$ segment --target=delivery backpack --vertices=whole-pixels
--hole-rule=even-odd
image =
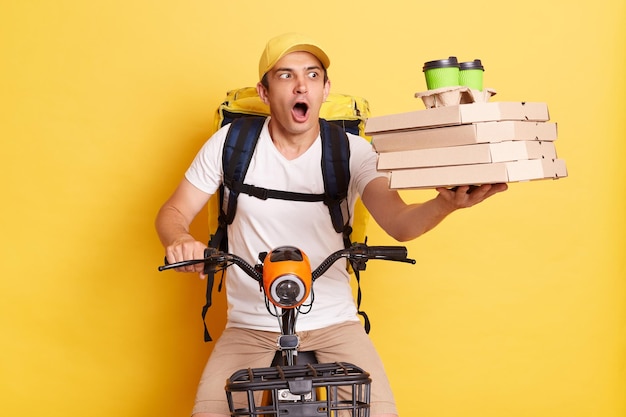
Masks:
[[[311,194],[268,189],[244,183],[244,179],[262,129],[270,109],[259,99],[255,88],[250,88],[228,91],[226,99],[218,108],[215,120],[215,130],[230,124],[229,130],[226,137],[222,157],[224,178],[217,195],[218,201],[209,204],[209,211],[216,211],[209,217],[218,221],[212,228],[216,232],[210,236],[209,247],[228,252],[227,227],[233,221],[236,211],[238,194],[243,193],[261,199],[267,198],[313,202],[323,202],[328,208],[334,230],[343,235],[344,245],[349,248],[353,241],[365,241],[365,228],[369,215],[359,200],[355,206],[355,217],[351,227],[347,195],[350,178],[349,160],[350,156],[349,144],[346,132],[364,136],[364,125],[369,113],[369,107],[367,101],[361,98],[331,93],[320,109],[320,135],[322,143],[322,171],[325,189],[324,194]],[[207,271],[206,303],[202,310],[205,342],[212,340],[208,331],[205,319],[208,309],[212,303],[212,290],[214,283],[214,272]],[[358,281],[357,304],[360,308],[361,296],[358,268],[353,265],[351,269]],[[369,332],[370,325],[368,316],[357,307],[359,314],[364,317],[366,331]],[[221,292],[222,281],[218,287]]]

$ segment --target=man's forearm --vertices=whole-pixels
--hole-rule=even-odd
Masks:
[[[157,233],[162,244],[166,248],[187,237],[193,239],[189,231],[189,224],[181,213],[172,206],[164,205],[159,211],[155,221],[155,225]]]
[[[411,240],[420,236],[434,228],[438,225],[450,214],[457,209],[441,199],[437,197],[434,199],[421,203],[407,205],[395,218],[393,224],[390,228],[389,234],[397,240],[402,242]]]

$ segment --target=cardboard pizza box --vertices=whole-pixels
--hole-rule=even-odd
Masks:
[[[511,120],[530,121],[549,121],[547,104],[539,102],[486,102],[482,103],[460,104],[462,105],[440,107],[403,113],[369,118],[366,123],[365,133],[370,136],[378,133],[399,130],[403,130],[441,126],[458,125],[479,122]]]
[[[436,148],[380,153],[378,156],[377,169],[384,170],[458,165],[479,164],[534,159],[557,159],[556,150],[553,142],[527,141],[507,141],[505,142],[467,145],[442,148]]]
[[[553,141],[557,139],[557,124],[549,122],[511,121],[492,121],[453,126],[421,129],[404,131],[396,131],[374,134],[371,142],[378,153],[387,152],[465,145],[480,143],[493,143],[505,141],[515,141],[519,140],[526,141],[534,140],[543,141]]]
[[[481,164],[395,170],[389,172],[390,189],[416,189],[470,185],[517,182],[523,181],[547,179],[556,179],[568,176],[565,161],[559,159],[534,159],[518,161]]]

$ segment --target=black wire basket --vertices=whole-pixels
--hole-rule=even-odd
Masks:
[[[336,362],[338,363],[298,365],[294,366],[243,369],[234,373],[228,380],[225,388],[231,416],[260,417],[338,417],[342,416],[369,417],[371,380],[368,373],[356,366],[348,363]]]

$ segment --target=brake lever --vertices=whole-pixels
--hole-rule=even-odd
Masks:
[[[173,269],[185,266],[193,265],[204,262],[206,260],[190,260],[173,263],[171,264],[167,262],[167,259],[165,259],[165,265],[159,266],[158,269],[159,271],[170,270],[168,269]]]

